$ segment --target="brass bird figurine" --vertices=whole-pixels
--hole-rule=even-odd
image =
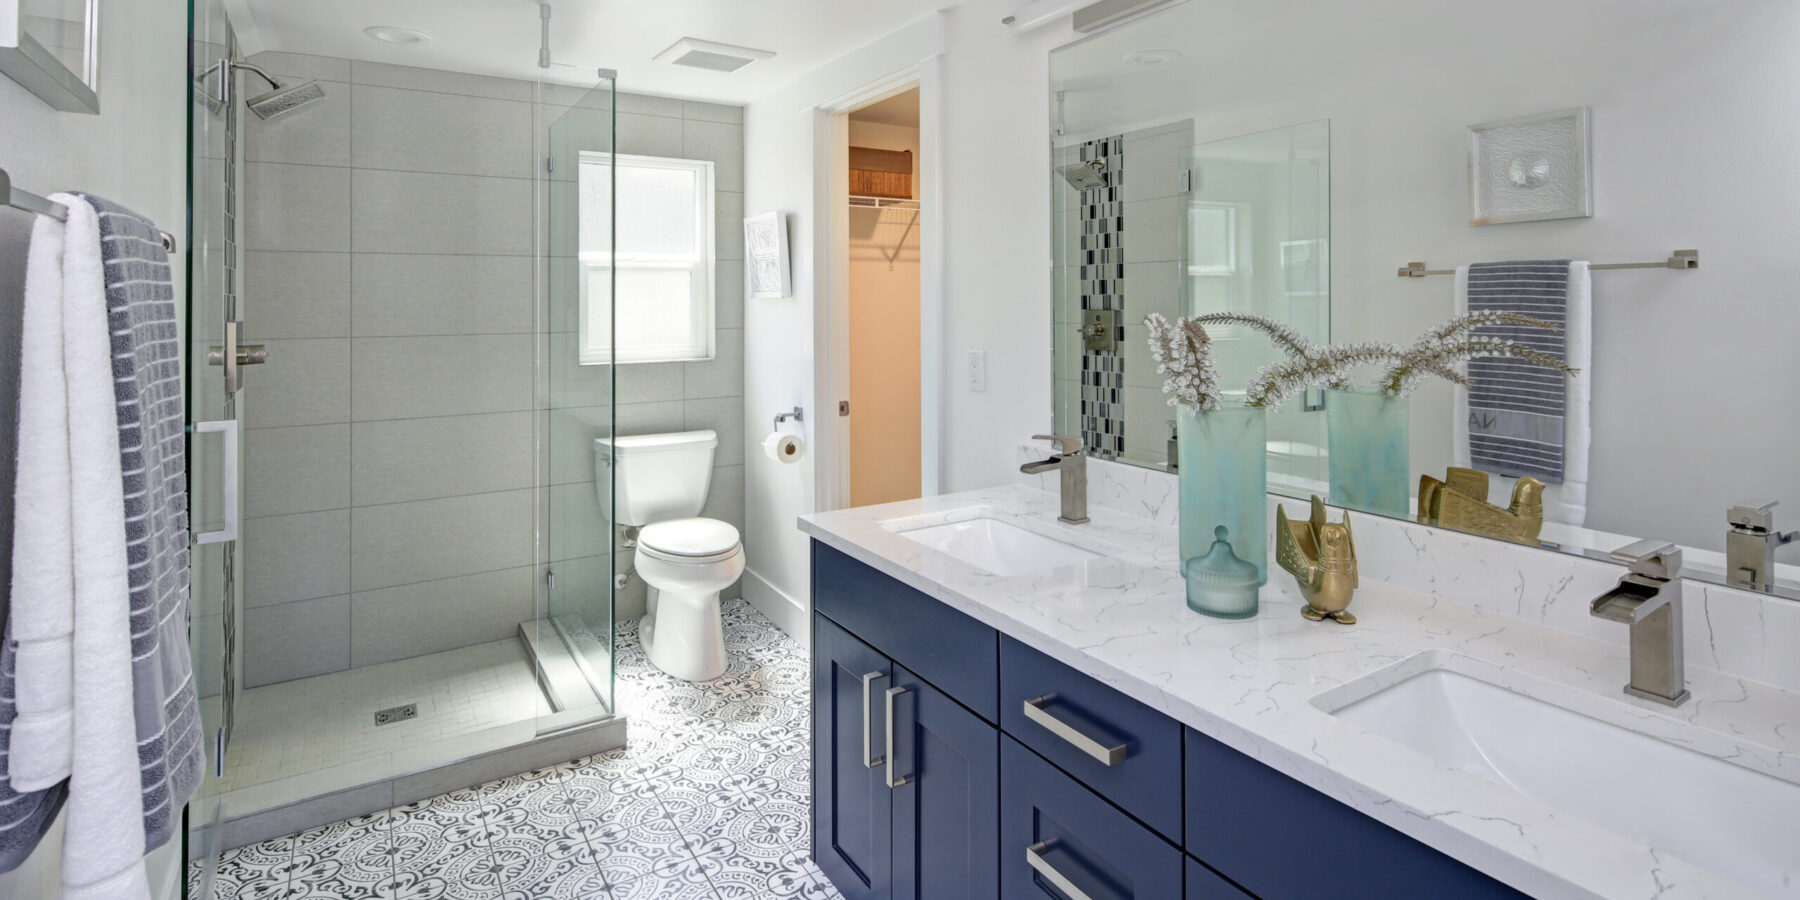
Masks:
[[[1419,520],[1423,523],[1534,546],[1538,544],[1544,518],[1542,500],[1545,489],[1544,482],[1529,476],[1519,478],[1514,485],[1510,506],[1503,508],[1488,502],[1489,478],[1487,473],[1470,468],[1450,467],[1441,481],[1428,475],[1421,475],[1419,494]]]
[[[1358,583],[1353,534],[1347,511],[1343,523],[1327,523],[1324,502],[1316,495],[1311,498],[1311,513],[1308,521],[1297,523],[1290,521],[1283,506],[1278,505],[1278,518],[1276,532],[1278,564],[1297,579],[1301,593],[1307,604],[1301,611],[1312,622],[1331,618],[1343,624],[1354,624],[1357,618],[1346,610]]]

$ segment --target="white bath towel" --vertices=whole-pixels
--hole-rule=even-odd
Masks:
[[[57,663],[53,654],[19,659],[17,684],[21,710],[43,708],[34,691],[69,698],[67,761],[69,783],[60,896],[66,900],[138,900],[150,896],[144,864],[144,821],[133,691],[129,564],[127,554],[124,492],[105,277],[98,218],[92,207],[79,197],[59,193],[53,198],[69,208],[62,249],[62,343],[59,364],[66,384],[68,483],[65,502],[70,536],[68,566],[72,588],[67,598],[45,595],[33,599],[34,609],[71,608],[67,686],[53,684],[34,666]]]
[[[12,634],[16,641],[17,715],[11,726],[8,757],[11,786],[21,794],[45,790],[68,777],[73,733],[73,666],[74,594],[67,384],[64,376],[63,225],[46,217],[37,218],[29,250],[22,326],[18,448],[10,595]]]
[[[1581,373],[1567,379],[1563,428],[1563,482],[1546,486],[1543,503],[1546,520],[1574,525],[1585,525],[1592,430],[1593,301],[1590,264],[1586,261],[1570,262],[1565,315],[1566,363]],[[1471,463],[1468,417],[1470,406],[1466,390],[1457,390],[1453,417],[1455,464],[1467,468]],[[1458,316],[1468,312],[1468,266],[1457,268],[1455,291]],[[1489,499],[1504,507],[1511,495],[1513,479],[1495,478]]]

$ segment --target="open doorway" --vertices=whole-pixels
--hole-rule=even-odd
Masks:
[[[838,459],[842,506],[861,506],[917,498],[922,495],[923,435],[922,374],[922,269],[926,219],[922,208],[920,90],[915,84],[846,112],[844,128],[832,130],[843,142],[833,149],[847,178],[834,182],[845,227],[835,233],[834,259],[842,261],[842,300],[836,307],[842,314],[841,346],[842,374],[834,386],[845,441]]]

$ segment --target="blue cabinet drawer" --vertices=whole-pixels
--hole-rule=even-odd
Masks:
[[[1247,894],[1229,881],[1191,857],[1186,857],[1187,866],[1185,900],[1253,900],[1252,895]]]
[[[813,544],[814,608],[991,723],[998,724],[998,634],[992,628],[816,540]]]
[[[1063,900],[1083,896],[1096,900],[1165,900],[1182,897],[1184,857],[1179,849],[1132,819],[1011,738],[1001,738],[1001,814],[1000,839],[1001,897],[1007,900],[1048,897]],[[1272,839],[1288,845],[1284,835]]]
[[[1190,728],[1186,733],[1186,850],[1249,892],[1268,900],[1331,900],[1335,898],[1455,898],[1467,900],[1526,897],[1502,883]]]
[[[1182,779],[1181,724],[1066,665],[1003,635],[1000,640],[1000,723],[1004,731],[1179,845],[1181,840],[1182,800],[1179,788]]]

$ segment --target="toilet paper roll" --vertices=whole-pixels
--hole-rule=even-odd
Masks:
[[[769,458],[781,463],[788,464],[797,462],[804,449],[803,439],[797,435],[775,432],[768,435],[762,443],[763,451]]]

